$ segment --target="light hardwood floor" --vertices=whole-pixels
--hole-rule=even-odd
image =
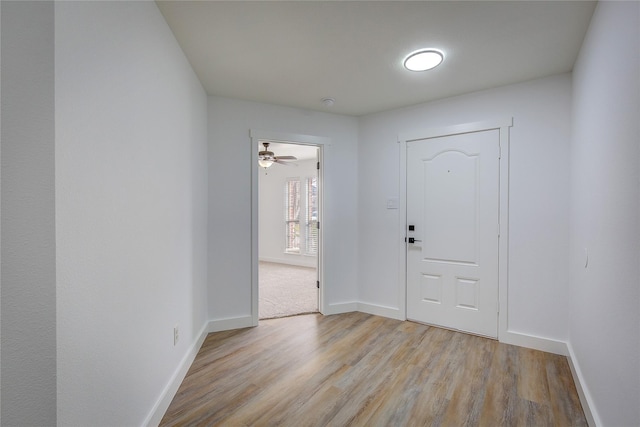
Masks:
[[[328,316],[315,314],[263,321],[255,328],[209,334],[164,417],[160,426],[196,425],[257,426],[580,426],[587,425],[565,357],[499,343],[492,340],[410,322],[405,322],[359,313]]]

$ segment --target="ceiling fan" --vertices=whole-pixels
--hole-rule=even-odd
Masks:
[[[258,163],[260,167],[266,168],[270,167],[274,163],[289,165],[293,165],[290,163],[287,161],[294,161],[298,159],[294,156],[275,156],[273,152],[268,150],[270,143],[266,142],[263,142],[264,150],[258,153]]]

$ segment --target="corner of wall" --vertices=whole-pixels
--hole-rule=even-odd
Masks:
[[[566,343],[567,349],[567,358],[574,382],[580,399],[581,405],[589,426],[601,426],[602,424],[597,412],[591,395],[587,386],[570,342]]]
[[[196,338],[172,375],[147,417],[143,423],[144,426],[158,426],[172,401],[194,360],[208,333],[207,322],[202,327]]]
[[[248,315],[249,316],[243,316],[231,318],[209,320],[207,327],[207,332],[210,333],[238,329],[247,328],[257,326],[252,316]]]
[[[379,305],[361,302],[357,302],[357,311],[378,316],[399,320],[403,321],[406,320],[402,310],[398,308]]]
[[[323,315],[329,315],[340,314],[358,311],[358,302],[347,302],[343,303],[326,304],[324,310]]]
[[[507,330],[509,331],[499,332],[499,341],[506,344],[518,346],[532,349],[564,356],[568,355],[567,345],[565,342],[551,339]]]

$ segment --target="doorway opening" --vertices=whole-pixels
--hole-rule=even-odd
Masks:
[[[258,172],[258,319],[267,319],[319,312],[319,260],[320,234],[318,229],[320,208],[319,179],[319,146],[259,139],[259,154],[260,161],[263,157],[274,162],[263,162]]]

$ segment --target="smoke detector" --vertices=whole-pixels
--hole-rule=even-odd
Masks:
[[[322,104],[327,107],[331,107],[334,105],[335,101],[335,99],[333,98],[329,98],[329,97],[327,98],[323,98],[322,100]]]

